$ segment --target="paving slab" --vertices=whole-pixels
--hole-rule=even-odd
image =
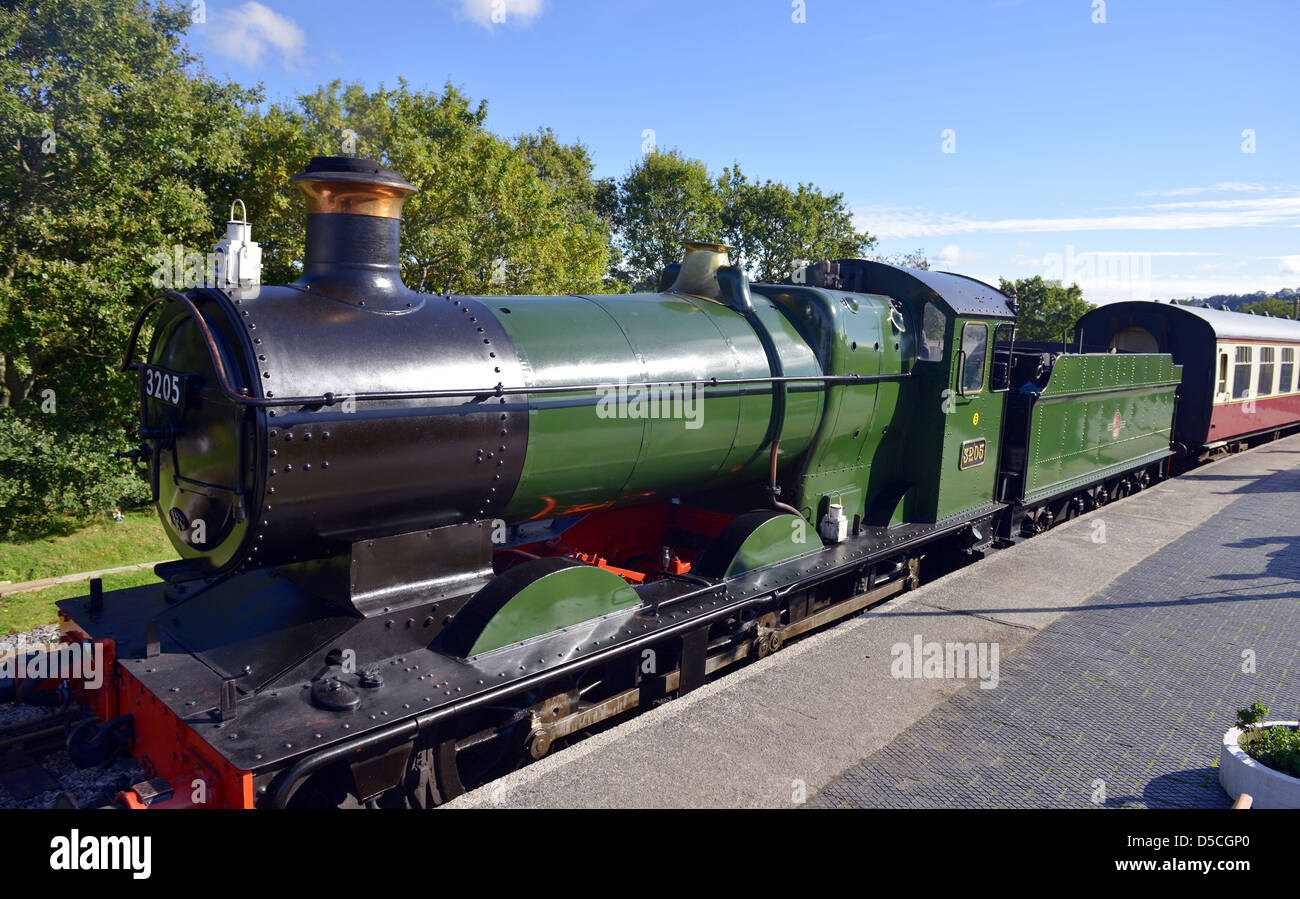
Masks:
[[[1300,491],[1300,435],[1223,460],[1091,513],[787,647],[450,803],[450,807],[739,807],[864,806],[1227,805],[1208,764],[1237,708],[1258,699],[1277,702],[1300,688],[1299,537],[1293,514]],[[901,646],[911,647],[920,644],[974,644],[998,655],[996,687],[987,676],[897,677]],[[1265,660],[1267,674],[1241,674],[1242,648]]]

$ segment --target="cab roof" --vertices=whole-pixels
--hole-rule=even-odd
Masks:
[[[996,288],[970,277],[954,273],[913,269],[863,259],[842,259],[810,265],[800,270],[792,280],[814,286],[858,292],[880,294],[919,305],[927,301],[934,302],[960,316],[1014,319],[1016,314],[1013,300]]]

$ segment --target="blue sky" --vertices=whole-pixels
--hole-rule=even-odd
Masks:
[[[506,136],[548,125],[565,141],[580,140],[589,147],[600,175],[621,175],[641,155],[649,130],[657,144],[702,160],[715,172],[737,161],[748,175],[842,191],[862,227],[879,236],[882,253],[925,249],[934,266],[989,280],[1037,275],[1079,282],[1092,302],[1300,288],[1300,71],[1296,67],[1300,3],[1131,0],[972,0],[968,2],[850,2],[846,0],[419,0],[270,0],[210,3],[189,37],[211,71],[247,83],[262,81],[271,99],[290,99],[334,78],[374,85],[404,77],[416,88],[439,89],[447,80],[489,104],[488,127]]]

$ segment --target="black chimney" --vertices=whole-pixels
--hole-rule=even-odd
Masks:
[[[399,256],[401,210],[406,199],[418,190],[399,175],[369,160],[350,157],[313,157],[306,170],[290,179],[308,198],[308,216],[303,274],[293,286],[356,304],[381,309],[407,305],[394,302],[409,293],[401,281]]]

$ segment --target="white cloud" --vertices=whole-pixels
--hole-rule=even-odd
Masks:
[[[946,213],[908,207],[864,206],[855,210],[856,225],[881,238],[908,238],[964,234],[1131,230],[1179,230],[1273,226],[1300,226],[1300,193],[1291,195],[1233,200],[1209,200],[1154,204],[1138,208],[1131,214],[1073,217],[980,219],[954,213]]]
[[[1257,264],[1261,257],[1245,256],[1234,259],[1203,263],[1194,266],[1196,271],[1233,272],[1249,268],[1258,273],[1262,270]],[[1261,278],[1269,276],[1261,274]]]
[[[490,30],[497,24],[527,26],[543,12],[544,0],[456,0],[462,16]]]
[[[1270,189],[1263,184],[1243,182],[1222,182],[1213,185],[1173,189],[1160,191],[1144,191],[1139,193],[1140,196],[1179,196],[1210,192],[1260,192]]]
[[[984,253],[979,251],[963,251],[957,244],[949,244],[941,249],[933,259],[942,266],[950,266],[978,261],[984,258]]]
[[[1283,258],[1280,267],[1281,272],[1289,274],[1300,274],[1300,255],[1294,255]]]
[[[1250,294],[1261,290],[1271,293],[1289,285],[1284,279],[1262,277],[1250,275],[1207,277],[1188,276],[1153,277],[1146,286],[1150,298],[1160,299],[1183,298],[1202,298],[1223,294]],[[1085,300],[1096,303],[1114,302],[1134,298],[1132,289],[1121,285],[1100,285],[1091,289],[1084,287]]]
[[[1261,208],[1283,206],[1292,207],[1296,201],[1300,201],[1300,196],[1278,196],[1266,198],[1202,200],[1156,203],[1146,207],[1135,207],[1133,208],[1164,209],[1212,209],[1221,210]]]
[[[289,69],[301,62],[305,45],[305,34],[294,21],[277,13],[261,3],[251,0],[238,8],[217,10],[211,13],[205,29],[214,51],[220,55],[236,60],[251,68],[258,64],[264,52],[270,50],[279,54],[283,65]]]
[[[1115,256],[1132,257],[1141,256],[1174,257],[1222,256],[1226,254],[1218,252],[1186,251],[1149,251],[1127,250],[1125,251],[1080,251],[1075,254],[1079,256]]]
[[[1135,270],[1129,279],[1110,279],[1099,275],[1090,279],[1068,275],[1062,279],[1060,272],[1030,265],[1027,270],[1003,271],[989,271],[973,270],[965,273],[991,284],[997,284],[999,277],[1019,278],[1038,274],[1049,279],[1059,279],[1080,285],[1087,302],[1099,304],[1129,300],[1138,300],[1207,297],[1222,294],[1249,294],[1261,290],[1270,293],[1295,284],[1283,275],[1276,276],[1244,274],[1190,272],[1186,274],[1162,274]],[[1026,260],[1030,263],[1039,263],[1047,260]]]

